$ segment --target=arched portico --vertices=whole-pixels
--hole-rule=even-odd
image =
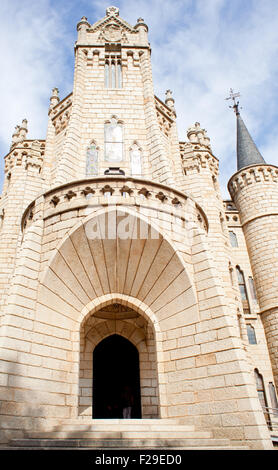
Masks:
[[[141,381],[142,417],[166,416],[168,403],[165,381],[165,363],[163,339],[167,339],[167,329],[180,327],[187,323],[198,320],[198,310],[194,288],[187,271],[184,260],[168,236],[158,230],[155,221],[140,215],[130,209],[105,208],[90,216],[70,231],[58,247],[42,279],[38,295],[37,320],[44,319],[47,314],[52,323],[68,330],[73,340],[72,360],[78,368],[79,374],[73,388],[77,403],[76,414],[92,415],[92,391],[92,365],[88,366],[94,347],[109,334],[117,334],[119,327],[123,329],[122,335],[133,342],[139,350]],[[118,303],[135,311],[145,324],[143,328],[134,325],[134,319],[103,319],[97,318],[97,312],[107,306]],[[112,232],[115,236],[107,236],[106,229],[110,228],[113,220]],[[87,329],[91,322],[94,322],[89,337]],[[129,337],[130,328],[134,328],[134,338]],[[151,338],[147,330],[152,332]],[[110,226],[105,225],[108,220]]]

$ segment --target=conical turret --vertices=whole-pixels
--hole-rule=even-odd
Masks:
[[[237,110],[236,114],[237,118],[237,169],[238,171],[248,166],[256,164],[265,164],[265,161],[258,149],[249,132],[238,110]]]

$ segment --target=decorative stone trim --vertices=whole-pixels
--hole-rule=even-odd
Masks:
[[[219,162],[215,156],[209,153],[205,150],[200,148],[194,149],[187,147],[184,151],[181,155],[183,168],[184,168],[185,172],[196,170],[200,172],[202,168],[209,169],[213,175],[218,176],[219,170]],[[198,153],[195,151],[198,150]],[[191,144],[188,145],[191,146]]]
[[[253,165],[249,167],[244,168],[239,171],[231,177],[228,183],[228,188],[231,195],[234,198],[238,192],[238,191],[251,184],[260,183],[268,183],[266,182],[278,183],[278,167],[271,165]]]
[[[37,167],[41,170],[43,162],[45,147],[45,140],[26,140],[21,143],[13,147],[12,151],[8,153],[5,157],[5,173],[9,174],[14,167],[24,165],[27,170],[29,166]]]
[[[49,191],[42,195],[28,206],[22,218],[22,228],[24,228],[32,222],[29,216],[32,209],[34,221],[38,218],[46,218],[72,210],[86,209],[88,206],[88,199],[90,196],[90,207],[96,207],[111,204],[140,206],[168,213],[181,219],[195,221],[196,226],[199,226],[208,231],[208,222],[205,214],[201,207],[185,194],[179,191],[172,189],[161,184],[133,178],[117,177],[115,176],[108,179],[107,177],[99,177],[78,181],[64,185]],[[110,193],[109,199],[104,196],[106,191]],[[128,193],[130,197],[126,198],[124,193]]]

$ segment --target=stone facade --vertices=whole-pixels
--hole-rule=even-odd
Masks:
[[[73,92],[62,100],[54,87],[50,100],[48,129],[45,141],[27,140],[27,121],[16,127],[10,151],[5,158],[5,179],[0,204],[0,358],[0,386],[1,408],[0,442],[4,446],[13,439],[27,437],[32,431],[45,432],[60,426],[94,421],[94,371],[93,356],[96,346],[112,335],[122,336],[135,346],[139,354],[141,421],[173,419],[177,425],[191,425],[197,431],[206,431],[215,439],[226,438],[231,447],[242,445],[257,449],[271,449],[272,443],[254,372],[263,377],[266,404],[273,407],[273,392],[277,378],[277,268],[274,254],[278,250],[272,236],[277,233],[277,168],[265,165],[235,174],[229,184],[233,201],[223,201],[218,184],[218,163],[205,130],[197,123],[188,129],[188,142],[178,142],[173,94],[167,89],[165,103],[154,95],[147,24],[140,17],[134,27],[121,19],[117,8],[109,7],[103,19],[91,26],[84,16],[77,25],[78,37],[75,47],[75,67]],[[257,341],[251,345],[247,335],[247,327],[255,333]],[[242,272],[243,286],[237,275]]]

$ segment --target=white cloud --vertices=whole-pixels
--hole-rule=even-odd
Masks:
[[[224,196],[228,197],[225,187],[229,178],[236,169],[236,129],[234,116],[225,99],[231,87],[241,92],[242,117],[263,155],[269,163],[278,164],[278,153],[275,145],[278,141],[278,116],[276,103],[278,92],[276,84],[278,73],[278,4],[276,0],[230,0],[119,0],[116,4],[120,9],[120,15],[134,25],[138,17],[143,17],[148,25],[151,44],[155,93],[163,99],[166,88],[172,89],[176,103],[180,140],[185,140],[186,128],[197,120],[206,128],[211,139],[213,149],[220,162],[221,175],[220,180]],[[2,112],[0,120],[0,138],[6,150],[14,127],[25,117],[29,119],[30,136],[44,137],[47,123],[48,98],[52,87],[60,84],[64,94],[71,91],[73,71],[70,61],[76,33],[75,24],[85,14],[91,23],[104,16],[108,2],[101,0],[86,1],[62,0],[25,0],[24,2],[1,0],[0,36],[2,47],[2,71],[0,77]],[[71,10],[75,18],[71,20],[66,10]]]
[[[60,16],[56,10],[52,8],[50,0],[42,0],[38,2],[29,0],[22,2],[15,0],[11,2],[7,0],[1,0],[0,34],[1,52],[0,94],[1,100],[0,131],[0,146],[2,157],[8,150],[15,125],[20,124],[23,118],[28,118],[29,138],[45,138],[49,97],[51,93],[51,89],[63,80],[65,89],[69,81],[65,72],[67,68],[66,59],[68,53],[66,44],[67,34]],[[3,171],[3,161],[1,157],[1,174]],[[70,71],[70,83],[74,72]],[[69,47],[73,47],[73,43],[69,43]]]

